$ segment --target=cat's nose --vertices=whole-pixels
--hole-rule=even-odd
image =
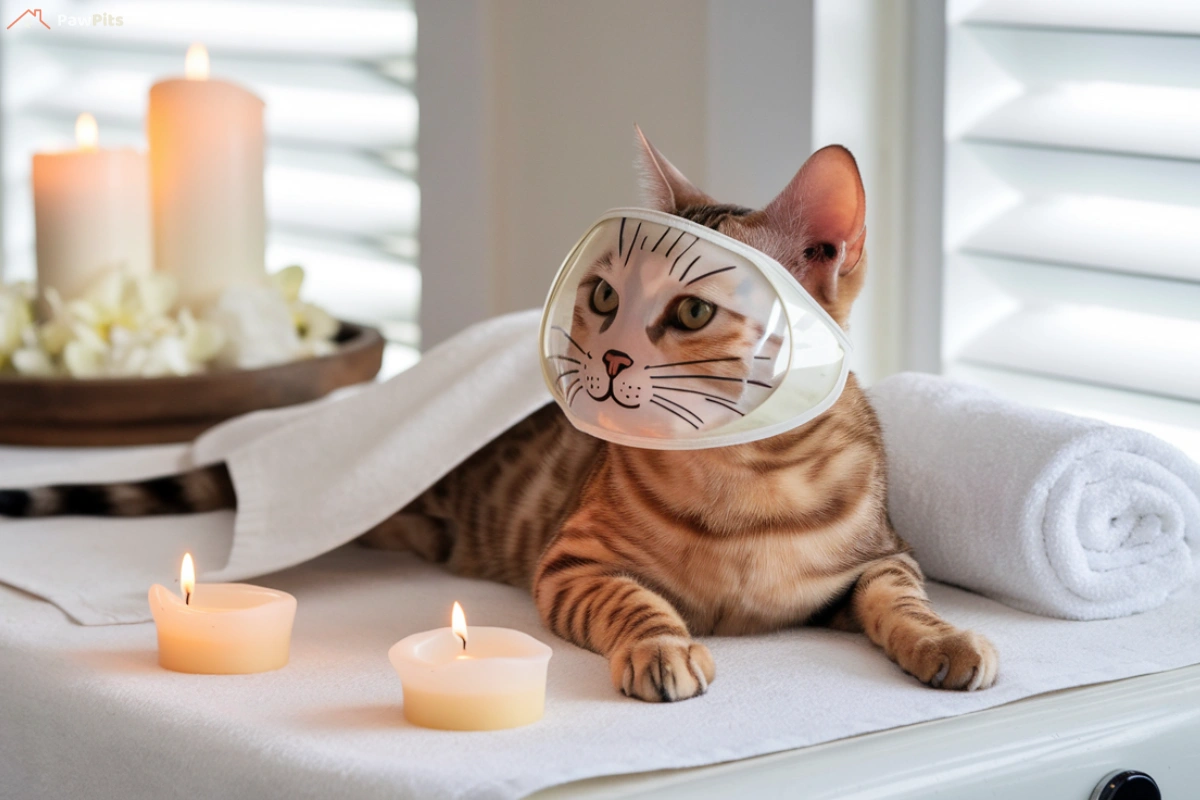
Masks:
[[[623,352],[615,350],[608,350],[602,357],[607,369],[607,374],[611,377],[615,377],[623,370],[633,365],[633,359],[627,354]]]

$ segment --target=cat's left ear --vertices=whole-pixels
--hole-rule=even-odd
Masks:
[[[635,125],[636,138],[639,149],[638,162],[644,199],[648,206],[669,213],[674,213],[691,206],[715,204],[713,199],[695,186],[651,144],[642,132],[639,126]]]
[[[813,277],[814,270],[819,271],[831,300],[835,293],[838,279],[849,275],[859,263],[865,243],[865,193],[856,161],[847,149],[839,145],[830,145],[812,154],[790,183],[765,209],[776,228],[787,231],[798,231],[803,242],[801,267],[806,277]]]

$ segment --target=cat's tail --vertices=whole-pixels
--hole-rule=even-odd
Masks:
[[[59,515],[130,517],[154,515],[195,513],[236,507],[236,497],[228,471],[222,463],[175,475],[138,482],[102,484],[58,485],[27,489],[0,489],[0,516],[15,517],[41,517]]]

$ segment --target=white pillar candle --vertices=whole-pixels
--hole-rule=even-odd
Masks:
[[[208,57],[202,47],[194,44],[187,54],[187,78],[165,80],[151,86],[147,122],[153,202],[155,268],[177,279],[181,305],[197,308],[213,303],[227,286],[261,283],[265,280],[265,208],[263,182],[264,156],[263,101],[246,89],[224,81],[208,79]]]
[[[521,632],[505,628],[475,627],[468,632],[461,607],[454,603],[454,626],[412,635],[396,643],[389,651],[389,658],[402,683],[404,715],[409,722],[423,727],[448,730],[494,730],[518,727],[538,721],[544,714],[547,666],[553,651],[547,645]]]
[[[289,658],[291,634],[297,605],[296,597],[284,592],[246,584],[196,584],[191,556],[186,554],[181,571],[182,598],[161,585],[155,583],[149,591],[150,608],[156,624],[160,665],[168,670],[199,674],[245,674],[269,671],[285,667]]]
[[[96,121],[90,114],[81,114],[76,124],[77,150],[34,154],[32,162],[36,236],[37,278],[40,292],[52,287],[66,300],[76,299],[110,270],[122,269],[141,275],[151,270],[149,187],[145,154],[131,149],[99,149]]]

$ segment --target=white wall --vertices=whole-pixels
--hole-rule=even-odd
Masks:
[[[418,87],[421,111],[419,180],[422,188],[423,339],[426,347],[487,315],[539,305],[563,256],[589,223],[608,207],[638,202],[634,159],[634,122],[690,178],[722,200],[760,206],[784,186],[811,150],[811,2],[787,0],[607,0],[600,2],[549,0],[419,0]]]

